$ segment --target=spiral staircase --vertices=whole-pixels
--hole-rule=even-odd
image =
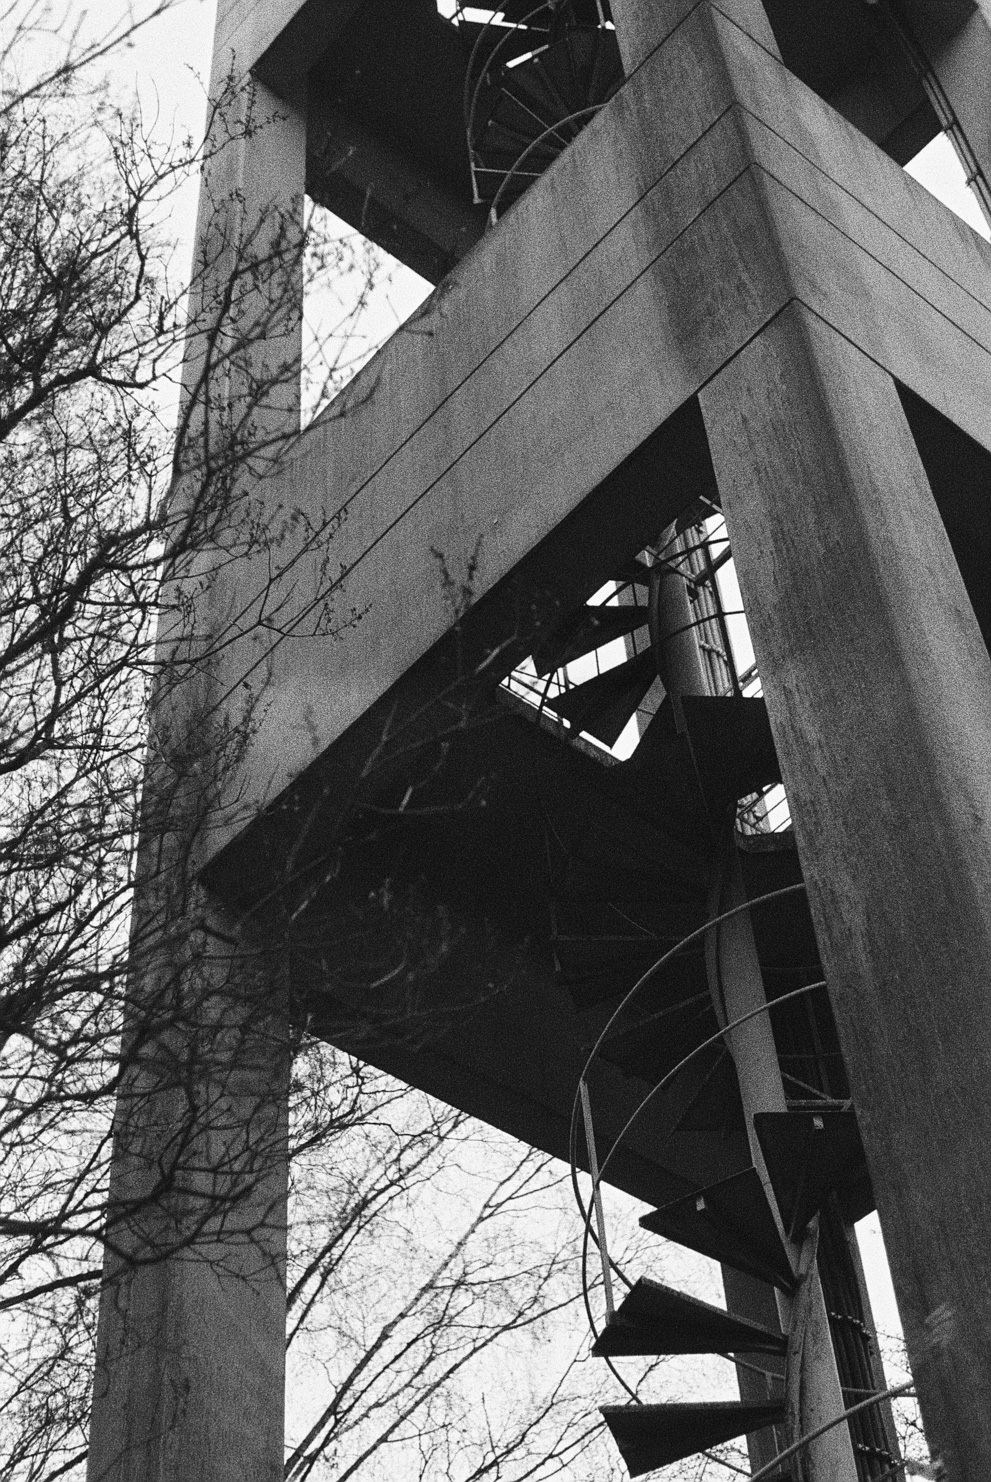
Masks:
[[[484,24],[471,20],[459,6],[458,26],[471,48],[464,93],[465,120],[475,204],[487,204],[493,222],[540,176],[618,88],[624,77],[606,0],[547,0],[535,6],[531,0],[512,0]]]
[[[599,821],[570,837],[560,824],[546,831],[551,932],[557,980],[570,993],[597,1055],[665,1101],[670,1130],[731,1130],[746,1119],[732,1056],[721,1032],[703,938],[713,908],[706,892],[668,874],[669,861],[651,833],[651,800],[662,800],[664,836],[727,843],[739,856],[788,1109],[752,1118],[772,1190],[753,1165],[654,1210],[640,1221],[643,1228],[795,1298],[799,1283],[795,1255],[813,1221],[818,1228],[818,1264],[844,1402],[849,1407],[885,1388],[858,1272],[852,1227],[874,1204],[790,829],[775,832],[762,804],[781,782],[763,699],[740,691],[716,569],[729,556],[723,533],[715,560],[711,520],[669,535],[668,548],[642,551],[588,602],[562,614],[506,686],[526,696],[536,718],[568,745],[596,745],[606,763],[623,735],[633,754],[602,770],[609,791],[642,810],[639,828]],[[744,1400],[604,1405],[602,1414],[632,1477],[743,1437],[763,1439],[772,1457],[795,1441],[789,1358],[793,1342],[776,1321],[761,1322],[706,1304],[643,1276],[633,1281],[594,1339],[593,1354],[609,1361],[679,1354],[719,1354],[739,1360]],[[714,668],[722,693],[678,696],[664,687],[664,644],[657,625],[658,579],[666,569],[685,581],[695,640],[721,659]],[[849,1420],[858,1476],[867,1482],[901,1474],[890,1418],[872,1406]],[[796,1482],[805,1474],[794,1457],[767,1479]],[[663,971],[647,976],[654,963],[670,952]]]

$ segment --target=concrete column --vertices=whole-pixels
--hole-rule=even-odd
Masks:
[[[238,615],[220,607],[213,574],[261,537],[252,518],[252,488],[275,471],[298,426],[301,305],[301,227],[305,150],[304,119],[250,77],[236,0],[221,0],[212,84],[213,109],[202,182],[172,511],[175,539],[160,632],[129,987],[126,999],[88,1473],[93,1482],[276,1482],[283,1474],[288,1065],[288,1018],[278,963],[208,899],[196,876],[210,849],[210,821],[225,774],[250,736],[252,696],[227,697],[216,683],[214,657],[237,629]]]
[[[277,1482],[283,1475],[288,1054],[287,1021],[273,963],[249,941],[235,946],[235,924],[220,917],[194,888],[189,916],[164,933],[158,921],[139,931],[135,957],[140,976],[129,1004],[118,1099],[88,1466],[89,1482],[245,1482]]]
[[[991,664],[892,381],[885,372],[803,307],[793,304],[708,384],[701,400],[843,1049],[862,1129],[925,1424],[951,1482],[977,1482],[991,1474],[991,1101],[986,1094],[991,1074]]]
[[[701,4],[719,11],[753,37],[773,55],[781,58],[762,0],[611,0],[611,8],[625,71],[628,76],[681,24],[685,17]]]
[[[220,0],[192,273],[171,512],[177,546],[161,608],[159,639],[160,680],[151,713],[159,754],[177,756],[197,795],[189,807],[197,822],[182,846],[194,871],[213,850],[208,817],[211,806],[227,836],[246,811],[222,789],[238,771],[240,753],[258,708],[265,705],[270,669],[257,665],[232,692],[224,652],[242,636],[250,640],[264,608],[265,597],[246,604],[242,587],[224,578],[231,563],[262,559],[277,573],[286,532],[298,514],[298,497],[283,474],[300,427],[306,117],[251,76],[258,40],[251,27],[269,8],[255,5],[243,19],[237,0]],[[266,479],[280,486],[277,498],[260,488]],[[279,619],[271,609],[263,615],[270,628]],[[264,629],[260,650],[271,640]],[[191,737],[200,757],[190,756]]]
[[[196,432],[208,416],[238,418],[250,409],[255,443],[286,437],[299,429],[302,304],[302,240],[306,141],[305,117],[250,75],[239,73],[236,50],[219,45],[213,64],[212,100],[201,181],[190,295],[190,324],[183,371],[184,413]]]

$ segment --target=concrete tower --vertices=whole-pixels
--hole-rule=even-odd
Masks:
[[[581,1084],[606,1180],[654,1206],[644,1225],[722,1262],[728,1312],[700,1306],[642,1276],[597,1337],[601,1355],[709,1351],[739,1354],[741,1402],[609,1407],[606,1419],[633,1476],[744,1433],[755,1473],[804,1434],[823,1433],[773,1475],[832,1482],[899,1476],[889,1409],[880,1401],[827,1424],[883,1388],[851,1222],[878,1207],[929,1441],[952,1482],[991,1476],[991,583],[991,250],[900,168],[941,129],[950,133],[982,198],[991,174],[991,9],[986,0],[509,0],[496,15],[423,0],[221,0],[212,86],[241,125],[206,171],[201,236],[205,294],[239,246],[291,239],[307,192],[438,285],[435,292],[325,413],[299,434],[295,377],[276,374],[252,413],[281,454],[252,473],[251,524],[279,538],[239,541],[197,589],[197,634],[225,633],[204,666],[197,702],[167,694],[160,707],[173,728],[251,718],[234,753],[212,768],[209,823],[170,855],[233,994],[214,1022],[214,1055],[237,1064],[223,1095],[231,1174],[263,1121],[271,1153],[205,1247],[155,1245],[148,1221],[133,1224],[138,1263],[106,1290],[101,1325],[90,1476],[115,1482],[272,1479],[282,1476],[285,1036],[300,1022],[406,1080],[548,1152],[589,1165],[573,1111]],[[262,331],[213,393],[234,417],[248,387],[298,357],[300,285],[293,267],[250,310]],[[732,548],[757,666],[741,676],[720,571]],[[420,911],[402,973],[384,886]],[[141,1098],[140,1144],[153,1159],[169,1117]],[[117,1193],[137,1177],[125,1095]],[[192,341],[186,385],[211,385],[209,346]],[[634,983],[683,938],[692,939],[614,1017]],[[237,995],[266,1013],[264,1036],[241,1031]],[[777,830],[767,812],[783,781],[791,824]],[[245,1111],[264,1092],[266,1119]]]

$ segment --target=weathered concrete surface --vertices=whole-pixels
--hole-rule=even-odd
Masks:
[[[245,645],[230,660],[231,689],[249,675],[265,712],[239,789],[247,812],[277,793],[449,627],[452,617],[443,597],[440,559],[459,581],[474,559],[474,595],[481,595],[588,493],[780,306],[784,296],[776,259],[762,249],[762,216],[729,109],[732,100],[719,67],[698,71],[699,50],[712,45],[707,16],[698,11],[669,41],[360,376],[326,416],[304,435],[296,464],[280,492],[287,506],[297,499],[318,535],[300,550],[289,537],[276,556],[282,569],[270,594],[280,619],[267,634],[254,625],[257,608],[244,608]],[[339,641],[313,629],[343,624],[353,615],[362,619]],[[259,574],[238,570],[238,604]],[[217,841],[235,831],[233,816]]]
[[[984,1089],[991,1074],[991,935],[987,906],[991,884],[991,664],[892,380],[859,349],[798,303],[755,339],[703,392],[702,401],[843,1049],[858,1112],[927,1432],[954,1482],[978,1482],[991,1466],[991,1359],[987,1337],[991,1324],[991,1111]]]
[[[991,345],[991,246],[834,113],[782,67],[777,67],[746,35],[716,19],[719,33],[780,253],[794,296],[850,337],[870,355],[980,440],[987,440],[988,349]]]
[[[305,101],[305,74],[322,49],[330,44],[360,4],[362,0],[242,0],[222,0],[218,15],[214,44],[214,73],[222,75],[233,66],[239,76],[247,75],[271,49],[268,66],[258,70],[262,80],[284,99],[300,108]]]
[[[961,1479],[986,1475],[960,1450],[958,1421],[988,1393],[978,1331],[991,1281],[973,1252],[991,1212],[969,1185],[989,1132],[953,1078],[963,1063],[985,1074],[986,888],[987,652],[974,649],[972,615],[928,511],[927,492],[887,371],[984,440],[991,353],[988,249],[786,71],[776,58],[760,7],[748,1],[657,7],[617,0],[630,79],[616,98],[299,443],[291,468],[259,481],[244,505],[245,522],[266,532],[253,557],[215,573],[202,614],[223,642],[210,723],[251,716],[251,745],[228,778],[210,846],[215,851],[341,738],[456,622],[450,582],[481,599],[697,392],[704,398],[803,844],[872,1164],[907,1306],[907,1329],[935,1432]],[[194,1475],[209,1455],[212,1476],[278,1476],[281,1333],[278,1220],[259,1294],[219,1276],[210,1261],[169,1263],[140,1272],[125,1309],[107,1309],[93,1475],[112,1479]],[[577,1029],[548,986],[548,998],[531,1007],[525,1054],[517,1045],[521,1017],[478,1017],[461,1031],[461,1056],[398,1044],[389,1067],[542,1145],[564,1150],[566,1093],[582,1060]],[[214,77],[256,60],[284,34],[311,56],[352,13],[351,0],[316,6],[255,2],[222,9]],[[627,1185],[647,1190],[725,1172],[707,1134],[680,1135],[665,1165],[649,1151],[650,1124],[634,1139]],[[289,152],[243,153],[229,178],[259,209],[302,173],[299,115],[272,109]],[[597,1081],[610,1131],[639,1094],[606,1069]],[[239,1364],[225,1371],[215,1336],[229,1326],[247,1336]],[[118,1379],[131,1319],[156,1340]],[[273,79],[291,100],[300,75],[273,65]],[[936,1086],[947,1112],[942,1131],[923,1098]],[[969,1447],[988,1460],[978,1420]],[[939,981],[944,1002],[937,1016],[929,986]],[[289,426],[292,396],[272,411]],[[243,1396],[268,1396],[244,1414]]]
[[[278,1481],[284,1470],[285,1289],[289,1043],[287,999],[277,963],[196,883],[199,825],[226,740],[223,719],[211,701],[210,664],[180,666],[208,635],[223,635],[208,577],[214,553],[196,570],[181,545],[173,548],[183,584],[201,595],[194,616],[171,604],[177,586],[166,587],[159,638],[160,671],[147,769],[127,1001],[122,1010],[122,1044],[88,1465],[90,1482]],[[197,521],[213,497],[203,452],[230,422],[249,415],[252,439],[267,458],[272,442],[299,427],[300,276],[297,251],[305,148],[303,121],[259,85],[223,92],[219,125],[230,141],[211,159],[205,173],[183,383],[190,440],[180,445],[171,513]],[[275,250],[288,232],[288,254]],[[233,297],[237,313],[222,312]]]
[[[214,928],[222,937],[187,931],[140,958],[142,980],[135,988],[137,1037],[125,1036],[117,1111],[87,1468],[89,1482],[183,1482],[192,1477],[217,1482],[277,1482],[283,1475],[285,1349],[289,1043],[284,993],[277,991],[277,965],[250,940],[230,949],[237,922],[203,901],[197,926]]]
[[[986,187],[991,186],[991,111],[988,107],[988,78],[991,71],[991,23],[986,5],[984,0],[974,11],[962,25],[947,30],[937,10],[916,19],[915,30],[918,41],[932,68],[939,85],[964,135],[972,157],[972,162],[983,174]]]
[[[693,11],[706,10],[726,18],[760,43],[771,55],[780,56],[771,26],[761,0],[615,0],[612,9],[617,29],[617,36],[627,78],[631,76],[659,46],[665,43]]]

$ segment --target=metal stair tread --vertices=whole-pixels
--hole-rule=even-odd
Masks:
[[[603,1406],[599,1409],[633,1478],[742,1435],[782,1423],[786,1416],[784,1403],[751,1403],[740,1401],[618,1405]]]
[[[558,625],[534,648],[533,659],[538,676],[543,677],[613,641],[621,639],[646,626],[648,622],[647,607],[606,605],[585,607]]]
[[[785,1229],[793,1239],[800,1234],[833,1191],[840,1195],[846,1217],[855,1222],[875,1207],[859,1129],[854,1110],[826,1109],[757,1113],[753,1121]]]
[[[610,748],[616,743],[631,717],[657,677],[653,653],[647,649],[632,658],[545,701],[545,708],[571,723],[577,730],[586,732]]]
[[[642,1217],[640,1223],[642,1227],[787,1291],[794,1289],[795,1280],[789,1259],[756,1168],[750,1167],[691,1195],[685,1196]]]
[[[599,1336],[591,1351],[594,1356],[738,1352],[784,1354],[788,1340],[782,1335],[642,1276],[628,1293]]]

